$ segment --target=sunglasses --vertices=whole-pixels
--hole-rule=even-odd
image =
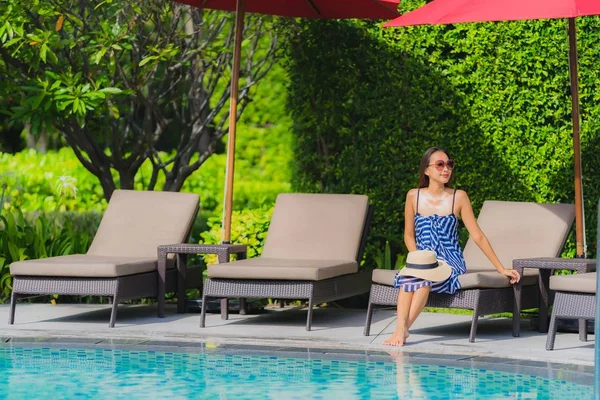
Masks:
[[[444,167],[446,167],[450,170],[453,170],[455,166],[455,162],[453,160],[449,160],[446,162],[442,161],[444,160],[439,160],[432,164],[429,164],[429,166],[435,166],[435,168],[439,171],[443,171]]]

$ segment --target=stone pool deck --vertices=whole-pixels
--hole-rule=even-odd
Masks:
[[[366,310],[319,308],[314,311],[312,331],[305,331],[306,310],[288,307],[284,309],[270,309],[263,313],[247,315],[230,314],[230,320],[221,320],[220,314],[207,314],[206,328],[199,328],[199,313],[176,314],[174,306],[168,305],[165,319],[156,318],[156,305],[124,305],[119,307],[116,327],[108,328],[110,305],[18,304],[16,312],[15,325],[8,325],[9,305],[0,305],[0,340],[4,342],[24,342],[47,338],[53,341],[84,342],[105,341],[126,344],[158,343],[163,342],[201,343],[244,344],[289,347],[366,350],[389,350],[381,343],[392,333],[395,322],[394,310],[383,310],[376,312],[369,337],[362,336]],[[520,338],[511,336],[511,320],[507,318],[481,318],[475,343],[469,343],[470,316],[432,313],[424,313],[414,325],[408,342],[400,351],[436,354],[453,354],[494,359],[498,357],[539,362],[575,364],[581,366],[594,366],[594,335],[589,335],[588,342],[579,342],[577,333],[558,333],[554,352],[545,350],[546,335],[532,329],[528,320],[522,321]]]

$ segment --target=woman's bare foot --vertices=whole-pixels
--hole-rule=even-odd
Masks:
[[[408,330],[407,330],[403,327],[398,326],[396,329],[390,338],[389,338],[383,342],[384,345],[397,346],[403,346],[407,339],[409,335]]]

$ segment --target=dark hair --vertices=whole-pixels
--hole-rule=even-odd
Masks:
[[[420,162],[419,173],[419,177],[418,188],[424,188],[429,186],[429,176],[425,175],[425,171],[428,167],[430,163],[431,156],[436,152],[442,152],[446,154],[449,159],[452,159],[448,151],[442,148],[434,147],[430,147],[432,148],[427,149],[423,155]],[[450,182],[454,175],[451,175],[450,181],[444,185],[447,187],[450,187]]]

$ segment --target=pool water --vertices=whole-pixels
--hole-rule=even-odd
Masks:
[[[243,348],[218,349],[170,349],[157,351],[111,348],[73,348],[59,345],[0,347],[0,397],[11,399],[39,398],[82,399],[94,398],[233,399],[464,399],[530,399],[593,399],[592,382],[571,378],[579,375],[565,371],[552,372],[553,377],[523,373],[513,366],[504,371],[480,367],[468,367],[445,359],[428,360],[399,353],[393,356],[383,353],[373,356],[340,353],[277,351],[248,351]],[[560,378],[561,373],[570,380]]]

